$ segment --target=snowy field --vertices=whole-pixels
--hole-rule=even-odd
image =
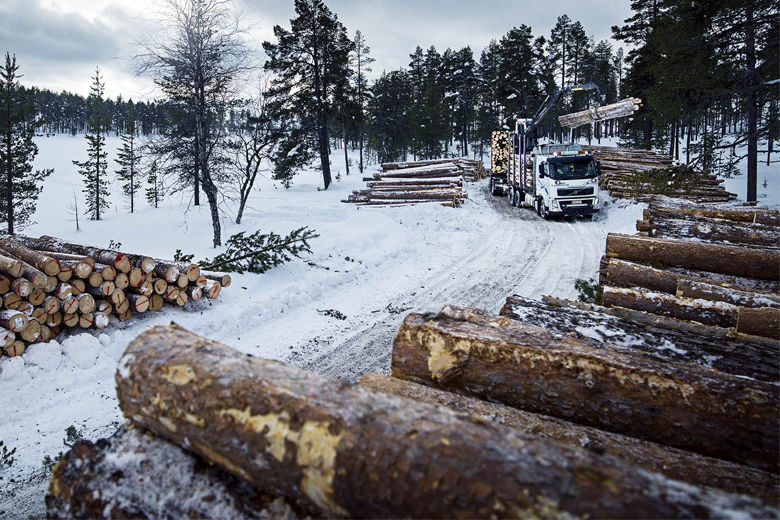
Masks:
[[[110,434],[122,420],[114,389],[115,364],[130,341],[148,327],[173,321],[195,332],[254,355],[283,361],[352,382],[368,371],[388,372],[393,336],[405,314],[412,311],[436,311],[446,304],[477,306],[496,313],[508,295],[575,297],[574,280],[595,277],[607,232],[632,232],[643,205],[609,202],[606,209],[594,222],[543,221],[530,211],[513,208],[486,193],[486,181],[467,185],[469,200],[459,209],[432,206],[374,209],[340,203],[353,190],[365,187],[356,168],[326,191],[318,191],[322,176],[314,170],[298,175],[289,191],[264,178],[251,198],[241,227],[233,222],[232,204],[225,205],[222,240],[241,230],[283,233],[307,225],[321,235],[311,243],[313,254],[261,275],[237,275],[219,299],[142,315],[126,323],[113,323],[107,330],[64,335],[57,341],[31,346],[22,358],[0,358],[0,395],[4,396],[0,422],[0,437],[8,448],[17,448],[15,464],[9,469],[0,469],[0,517],[43,516],[47,480],[41,460],[67,449],[63,444],[66,428],[72,424],[91,440]],[[169,259],[178,248],[199,258],[214,256],[208,207],[191,207],[189,193],[176,193],[157,210],[138,200],[136,214],[129,214],[114,182],[113,206],[101,223],[81,219],[81,231],[76,231],[71,209],[74,189],[82,207],[80,178],[70,160],[84,158],[84,137],[59,136],[38,139],[40,151],[35,167],[55,167],[39,202],[36,223],[24,232],[31,235],[50,234],[74,241],[107,247],[110,241],[121,242],[121,249]],[[333,154],[334,174],[343,168],[343,150]],[[321,313],[331,308],[347,317],[342,321]],[[120,141],[111,137],[107,143],[112,151]]]

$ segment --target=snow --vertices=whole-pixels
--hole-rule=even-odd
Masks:
[[[17,448],[16,463],[9,469],[0,469],[0,517],[42,516],[47,482],[40,460],[66,450],[62,442],[67,426],[74,425],[92,440],[111,434],[123,419],[116,400],[114,378],[121,357],[129,342],[148,327],[174,322],[195,332],[260,357],[279,360],[353,382],[367,371],[388,372],[393,337],[406,313],[437,311],[446,304],[476,306],[497,313],[507,295],[575,297],[574,280],[596,276],[607,232],[632,233],[645,205],[607,199],[603,212],[593,221],[543,221],[528,209],[518,209],[487,193],[487,181],[465,185],[470,199],[457,210],[436,205],[375,209],[340,203],[353,190],[366,187],[355,167],[345,176],[342,149],[332,155],[334,178],[340,171],[342,179],[323,192],[321,174],[313,168],[295,177],[289,191],[267,177],[260,180],[248,203],[241,226],[234,224],[236,204],[225,204],[223,215],[223,240],[240,231],[286,232],[307,225],[320,235],[310,243],[314,254],[259,275],[236,275],[217,301],[204,300],[157,313],[146,313],[122,324],[114,319],[107,329],[60,336],[57,341],[31,346],[22,358],[0,358],[0,393],[5,397],[0,422],[0,437],[9,448]],[[138,211],[131,216],[120,196],[119,181],[112,181],[112,206],[100,223],[80,218],[81,231],[76,231],[71,208],[75,192],[80,210],[84,208],[80,179],[70,160],[85,158],[85,138],[65,135],[38,139],[40,150],[35,167],[56,169],[42,192],[33,226],[23,232],[32,235],[50,234],[69,240],[106,247],[110,241],[121,242],[121,249],[169,259],[178,248],[200,259],[220,253],[211,247],[212,229],[207,205],[192,207],[191,192],[178,190],[158,208],[148,208],[142,198],[136,204]],[[107,138],[111,172],[118,137]],[[347,317],[342,321],[320,312],[333,308]]]

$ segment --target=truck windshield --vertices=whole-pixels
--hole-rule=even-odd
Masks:
[[[549,174],[552,179],[559,180],[565,180],[591,178],[597,175],[595,164],[592,157],[585,157],[581,158],[563,159],[552,160],[548,161]]]

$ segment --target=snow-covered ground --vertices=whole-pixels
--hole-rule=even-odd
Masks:
[[[468,185],[469,201],[458,209],[430,206],[376,209],[340,203],[352,190],[364,187],[360,173],[344,176],[327,191],[319,191],[320,173],[312,169],[296,177],[289,191],[264,178],[251,198],[241,227],[232,222],[231,206],[225,206],[224,238],[241,230],[286,232],[307,225],[321,235],[311,243],[313,254],[261,275],[238,275],[218,300],[134,317],[130,322],[113,324],[105,331],[63,335],[57,341],[31,346],[22,358],[0,358],[0,395],[4,396],[0,417],[0,437],[8,448],[17,448],[15,465],[0,470],[0,517],[42,516],[47,482],[40,461],[67,449],[62,442],[67,427],[73,425],[91,440],[111,433],[122,419],[114,391],[115,364],[130,340],[148,327],[173,321],[195,332],[265,358],[277,359],[350,381],[369,371],[388,372],[393,334],[409,311],[436,311],[446,304],[477,306],[496,313],[510,292],[537,298],[544,294],[575,298],[574,280],[595,277],[607,232],[632,232],[643,205],[610,202],[605,212],[592,222],[543,221],[530,211],[509,207],[504,199],[487,195],[485,181]],[[139,210],[130,216],[119,196],[118,182],[112,188],[115,204],[100,223],[81,219],[81,231],[76,231],[71,209],[74,189],[82,209],[81,181],[70,161],[84,159],[84,136],[39,138],[40,153],[35,167],[54,167],[56,173],[48,180],[34,217],[37,223],[24,232],[32,235],[49,234],[79,242],[108,247],[109,241],[121,242],[121,249],[169,259],[178,248],[199,258],[213,256],[208,208],[190,206],[189,193],[176,193],[157,210],[138,202]],[[334,171],[343,170],[343,151],[333,154]],[[321,313],[332,308],[347,316],[344,321]],[[109,138],[109,149],[115,149],[119,139]]]

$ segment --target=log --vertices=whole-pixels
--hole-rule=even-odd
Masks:
[[[59,310],[65,314],[73,314],[77,313],[79,309],[79,305],[78,300],[74,297],[70,297],[61,301],[61,305]]]
[[[611,104],[559,116],[558,119],[562,127],[573,128],[590,123],[604,121],[633,115],[641,107],[641,100],[637,98],[627,98]]]
[[[221,286],[220,282],[216,281],[210,281],[203,289],[205,295],[210,299],[216,299],[219,295],[221,291]]]
[[[13,357],[18,356],[22,356],[26,348],[25,343],[19,340],[16,340],[9,346],[2,348],[6,355]]]
[[[77,297],[79,311],[83,313],[92,313],[96,308],[96,304],[95,300],[92,295],[84,293]]]
[[[109,326],[110,322],[110,313],[98,312],[93,313],[94,319],[94,326],[99,330],[104,330]]]
[[[15,278],[11,284],[11,290],[18,295],[22,297],[28,297],[32,291],[32,284],[27,280],[23,278]]]
[[[189,280],[188,276],[185,274],[180,274],[178,278],[177,277],[176,285],[181,289],[185,289],[188,285],[190,281]]]
[[[79,315],[76,313],[69,313],[71,314],[65,313],[67,314],[63,314],[62,324],[67,327],[71,328],[76,327],[79,323]]]
[[[23,269],[22,276],[30,281],[35,288],[46,288],[50,285],[49,276],[28,263],[19,261],[22,263]],[[56,278],[52,277],[55,282],[58,282]]]
[[[757,246],[765,248],[780,248],[780,227],[768,225],[748,223],[738,223],[722,219],[690,217],[684,219],[666,219],[654,218],[646,223],[652,231],[652,236],[666,238],[681,238],[728,244]]]
[[[98,272],[92,272],[87,280],[88,285],[92,287],[99,287],[104,281],[102,274]]]
[[[745,307],[765,307],[780,308],[780,295],[768,293],[760,293],[740,290],[699,281],[681,279],[678,283],[675,296],[685,298],[691,298],[725,302],[734,305]]]
[[[129,279],[128,274],[124,273],[118,273],[114,281],[117,288],[124,290],[129,287]]]
[[[473,421],[484,421],[509,427],[531,436],[548,439],[619,458],[670,478],[692,484],[758,497],[770,504],[777,504],[780,479],[777,475],[730,462],[704,456],[658,444],[580,425],[552,417],[523,411],[507,406],[482,400],[379,374],[370,373],[363,376],[358,382],[360,386],[429,404],[445,406],[468,416]]]
[[[22,301],[16,310],[19,312],[24,313],[28,318],[31,317],[34,310],[34,308],[28,301],[22,300]]]
[[[61,282],[56,287],[53,292],[54,296],[58,297],[61,300],[68,298],[72,295],[72,289],[71,285],[67,283]]]
[[[12,345],[16,338],[16,334],[12,331],[2,327],[0,327],[0,347],[8,347]]]
[[[113,266],[119,271],[128,273],[131,268],[130,260],[126,254],[114,251],[78,244],[65,242],[55,237],[44,235],[37,239],[29,237],[22,237],[18,236],[13,238],[18,242],[28,247],[47,252],[64,253],[87,256],[92,258],[97,262]]]
[[[161,311],[164,305],[164,300],[162,296],[158,294],[154,294],[150,296],[150,301],[149,310],[154,311]]]
[[[104,281],[114,281],[116,277],[117,271],[115,267],[111,265],[96,263],[93,268],[93,272],[101,275]]]
[[[139,286],[135,287],[131,285],[128,287],[126,292],[133,294],[138,294],[147,296],[151,296],[154,292],[154,287],[152,282],[144,280]],[[167,281],[166,284],[167,287]]]
[[[38,323],[45,324],[45,322],[48,317],[48,313],[42,308],[34,308],[34,309],[30,317],[35,319],[39,321],[40,322]]]
[[[100,300],[96,302],[96,312],[110,314],[113,312],[113,305],[108,301],[104,300]]]
[[[155,294],[164,295],[167,291],[168,283],[164,278],[159,278],[153,281],[153,290]]]
[[[87,329],[92,327],[94,322],[94,316],[90,313],[80,313],[78,323],[79,327],[82,328]]]
[[[39,343],[40,342],[44,343],[49,341],[55,337],[52,334],[52,330],[47,326],[43,324],[41,324],[41,331],[39,339]]]
[[[58,261],[42,252],[33,250],[19,242],[15,238],[0,238],[0,248],[8,254],[34,267],[49,276],[56,276],[60,271],[60,266]]]
[[[7,292],[2,296],[3,307],[6,309],[16,310],[22,304],[23,298],[17,294],[12,292]]]
[[[110,281],[106,281],[101,283],[98,287],[87,287],[85,292],[92,295],[96,297],[101,297],[110,296],[116,289],[114,283]]]
[[[200,287],[196,286],[190,286],[187,290],[187,294],[189,298],[193,301],[198,301],[202,296],[202,290]]]
[[[68,283],[70,283],[73,295],[77,296],[85,292],[86,288],[86,285],[83,279],[73,279]]]
[[[133,267],[128,275],[128,282],[130,286],[135,287],[139,287],[144,281],[144,273],[142,269],[137,267]]]
[[[638,289],[608,287],[603,287],[603,304],[607,307],[622,307],[660,315],[687,321],[693,321],[704,324],[727,328],[736,327],[738,307],[724,302],[716,302],[700,299],[679,298],[668,294]]]
[[[777,447],[780,437],[777,426],[780,391],[775,385],[717,372],[693,364],[661,361],[603,344],[599,347],[534,326],[521,324],[506,330],[489,325],[429,315],[411,314],[404,321],[395,338],[392,357],[392,372],[395,377],[433,385],[582,424],[659,443],[773,472],[778,472]]]
[[[52,292],[56,290],[58,286],[61,283],[56,277],[52,276],[48,276],[46,282],[44,289],[47,292]]]
[[[92,272],[94,264],[94,259],[91,264],[84,260],[79,259],[65,260],[60,259],[59,261],[62,268],[69,267],[77,278],[82,279],[87,279]],[[89,257],[80,257],[84,259]]]
[[[57,298],[53,296],[47,296],[44,302],[43,306],[47,313],[51,314],[58,311],[62,302]]]
[[[149,308],[149,297],[144,295],[136,294],[127,294],[127,299],[130,305],[130,309],[134,312],[142,313],[147,311]]]
[[[39,339],[41,331],[41,327],[39,322],[35,318],[30,318],[27,324],[24,329],[20,332],[20,336],[23,340],[29,342],[27,343],[35,342]]]
[[[53,329],[58,327],[63,321],[63,316],[61,312],[56,312],[54,313],[50,313],[46,322],[47,326]]]
[[[126,254],[132,266],[136,267],[141,269],[143,273],[150,273],[154,271],[156,264],[155,259],[141,255],[131,254]]]
[[[67,282],[72,279],[73,274],[73,270],[70,266],[64,265],[60,263],[60,272],[56,275],[59,281],[63,282]]]
[[[317,512],[316,516],[382,517],[511,517],[540,515],[545,511],[555,511],[557,515],[604,517],[647,517],[717,516],[713,503],[750,510],[750,514],[773,514],[760,501],[693,487],[638,469],[619,460],[547,440],[528,437],[502,426],[471,422],[449,410],[351,386],[274,362],[253,358],[174,326],[152,328],[133,341],[120,361],[116,379],[120,408],[130,420],[196,453],[270,493],[286,496]]]
[[[231,276],[228,274],[219,272],[207,271],[202,270],[200,274],[206,278],[206,279],[216,281],[220,283],[222,287],[229,287],[232,281]]]
[[[23,271],[23,263],[17,259],[10,256],[0,255],[0,272],[12,279],[17,278],[21,276]]]
[[[21,333],[27,325],[28,319],[26,315],[14,310],[6,309],[4,310],[0,310],[0,326],[13,332],[17,333]]]
[[[194,283],[197,287],[202,288],[207,284],[208,280],[202,273]]]
[[[780,309],[763,307],[763,308],[744,308],[739,308],[738,319],[736,327],[737,331],[746,334],[772,338],[776,339],[780,339]]]
[[[175,283],[180,275],[180,270],[176,265],[159,260],[155,260],[156,264],[153,273],[157,276],[163,278],[166,282],[171,283]]]
[[[47,519],[56,520],[91,520],[97,518],[160,518],[163,506],[165,518],[218,518],[240,520],[254,518],[295,519],[309,516],[297,506],[259,491],[245,481],[215,466],[204,464],[201,460],[174,444],[141,429],[122,426],[111,437],[94,442],[79,440],[53,469],[46,504]]]
[[[188,299],[187,292],[184,290],[173,286],[169,286],[165,299],[171,303],[175,304],[179,306],[183,306],[187,303]]]
[[[639,237],[610,233],[607,235],[606,254],[609,257],[642,262],[652,261],[659,262],[665,266],[673,266],[704,270],[720,273],[771,280],[776,280],[780,271],[780,252],[753,248],[708,243]]]
[[[88,264],[91,269],[95,264],[95,259],[91,257],[86,255],[72,254],[60,252],[51,251],[47,251],[46,254],[58,260],[62,264],[63,262],[68,263],[71,265],[70,262],[76,262]],[[35,238],[30,240],[36,240]],[[39,243],[37,242],[31,242],[34,243]]]
[[[780,360],[777,355],[779,344],[769,339],[751,337],[720,328],[699,325],[627,309],[610,308],[547,297],[540,301],[510,295],[499,314],[513,320],[568,335],[597,346],[603,342],[608,342],[663,360],[690,362],[731,374],[771,382],[780,381]],[[455,314],[457,308],[445,307],[440,313],[455,318],[468,320],[473,312]],[[496,321],[494,326],[501,326],[506,322]]]
[[[665,198],[652,202],[647,210],[649,217],[677,218],[696,217],[723,219],[738,222],[761,224],[775,227],[780,226],[780,211],[757,208],[743,208],[730,207],[706,208],[696,205],[680,205],[676,207],[670,207],[674,200]]]
[[[7,293],[10,289],[10,285],[11,281],[9,278],[0,275],[0,293],[5,294],[3,293]]]
[[[32,291],[28,297],[28,301],[34,306],[40,306],[44,304],[47,295],[44,291],[40,289],[35,289],[37,290]]]
[[[129,308],[129,305],[125,310],[115,309],[115,315],[117,316],[119,320],[123,322],[127,321],[132,317],[132,313]]]

